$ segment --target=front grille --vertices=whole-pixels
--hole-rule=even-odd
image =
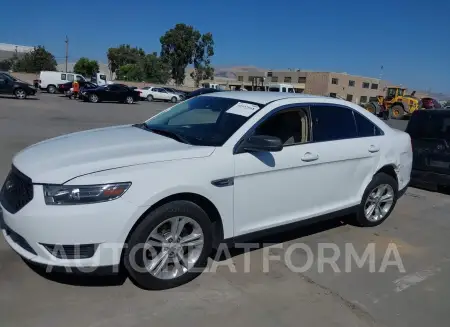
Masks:
[[[90,258],[94,255],[97,248],[98,244],[90,244],[68,245],[60,245],[46,244],[42,244],[47,250],[49,252],[55,257],[59,259],[85,259]]]
[[[32,180],[17,169],[13,166],[5,181],[1,190],[0,197],[1,203],[6,210],[13,214],[17,212],[21,209],[33,199],[33,189]]]
[[[3,227],[6,232],[6,233],[12,240],[15,243],[27,251],[35,255],[36,255],[36,253],[25,239],[21,236],[12,230],[5,224],[3,224]]]

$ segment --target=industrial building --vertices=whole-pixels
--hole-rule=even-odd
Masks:
[[[0,61],[12,58],[15,54],[19,57],[23,56],[26,53],[33,51],[34,47],[10,44],[0,43]]]
[[[323,72],[304,71],[300,70],[280,71],[248,71],[234,72],[238,78],[233,81],[227,81],[227,85],[232,89],[239,88],[244,88],[248,90],[255,89],[255,85],[270,85],[270,83],[284,83],[293,85],[297,93],[303,93],[326,96],[337,97],[356,103],[366,103],[371,100],[384,93],[384,88],[388,85],[385,81],[375,78],[364,77],[352,75],[345,73]],[[215,82],[220,82],[220,78]]]

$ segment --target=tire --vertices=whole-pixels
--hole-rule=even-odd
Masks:
[[[133,104],[134,102],[134,98],[131,96],[127,96],[125,100],[125,103],[128,104]]]
[[[371,113],[375,115],[377,115],[379,110],[378,111],[377,104],[370,102],[372,103],[368,103],[365,105],[365,109]]]
[[[47,92],[51,94],[55,94],[56,92],[56,87],[53,85],[48,85],[47,88]]]
[[[393,105],[389,110],[389,117],[393,119],[400,120],[405,116],[405,113],[403,107],[400,105]]]
[[[89,97],[89,102],[96,103],[100,102],[99,101],[99,97],[95,94],[90,94]]]
[[[208,258],[211,252],[213,240],[211,222],[204,210],[197,205],[189,201],[180,200],[167,203],[157,208],[146,215],[145,217],[132,232],[127,243],[124,251],[123,262],[125,268],[131,280],[138,286],[144,289],[151,290],[161,290],[176,287],[189,282],[200,275],[207,263]],[[186,228],[191,227],[191,224],[197,224],[198,228],[192,231],[201,229],[203,236],[203,241],[202,248],[189,252],[197,258],[187,271],[178,276],[164,279],[164,276],[168,276],[169,269],[163,270],[156,263],[154,271],[161,270],[161,272],[152,273],[145,268],[145,261],[149,264],[152,259],[147,257],[144,261],[144,255],[152,251],[145,252],[142,245],[147,242],[150,234],[154,234],[154,230],[172,229],[172,225],[167,222],[171,219],[175,219],[181,217],[190,222],[185,224]],[[173,258],[167,257],[168,265],[174,260],[180,256],[173,254],[177,251],[181,251],[181,248],[173,250],[165,250],[172,252]],[[157,252],[156,248],[151,247],[154,256],[162,254],[164,249],[159,247],[161,252]],[[166,236],[156,233],[158,235],[169,242],[171,233],[169,231]],[[175,242],[169,244],[180,244]],[[183,246],[182,249],[188,249]],[[160,274],[159,277],[154,274]]]
[[[152,95],[148,95],[147,97],[147,101],[152,102],[154,99]]]
[[[396,204],[398,197],[398,184],[395,178],[385,173],[380,172],[375,175],[365,190],[361,203],[357,211],[356,222],[360,227],[372,227],[380,224],[389,217]],[[388,193],[392,193],[391,201],[385,202],[379,200],[387,197]],[[381,214],[377,217],[377,205],[373,202],[380,203]],[[372,204],[375,205],[374,209],[370,215],[368,213],[371,211],[368,211]],[[376,191],[380,192],[379,198],[373,196]],[[388,202],[391,204],[387,206]],[[383,192],[383,187],[385,191]]]
[[[22,99],[20,100],[26,99],[27,95],[25,91],[21,88],[18,88],[14,90],[14,94],[17,99]]]
[[[175,103],[179,100],[175,97],[172,97],[171,100],[172,103]]]

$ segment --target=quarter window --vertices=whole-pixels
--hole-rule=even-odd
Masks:
[[[353,115],[353,111],[349,108],[334,106],[321,105],[317,106],[311,107],[312,122],[313,128],[313,140],[316,142],[332,141],[337,140],[354,138],[358,136],[355,121]]]
[[[289,109],[276,113],[257,127],[255,131],[255,135],[267,135],[280,138],[284,146],[305,143],[310,141],[310,133],[308,120],[308,116],[305,110],[301,108],[297,108],[293,109]]]
[[[368,119],[359,113],[355,111],[354,112],[354,116],[357,128],[359,138],[360,137],[365,137],[378,136],[383,135],[382,131],[374,124]]]

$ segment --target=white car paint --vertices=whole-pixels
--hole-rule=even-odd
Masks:
[[[3,231],[6,240],[15,251],[28,260],[48,265],[97,267],[120,264],[121,250],[111,251],[111,247],[122,246],[136,222],[152,205],[172,195],[183,193],[194,193],[207,198],[217,209],[222,221],[224,238],[230,238],[352,207],[360,203],[364,191],[377,171],[387,165],[394,165],[401,191],[408,185],[412,164],[412,153],[409,135],[392,129],[382,121],[358,106],[338,99],[294,94],[262,92],[219,92],[205,96],[228,98],[260,104],[264,106],[252,116],[221,146],[193,146],[128,125],[98,129],[70,134],[41,142],[25,149],[13,158],[14,166],[33,180],[34,198],[14,215],[2,206],[4,219],[7,226],[27,240],[37,255],[28,252]],[[237,142],[264,117],[278,108],[292,104],[299,105],[329,104],[344,106],[358,112],[381,129],[385,135],[317,143],[311,142],[283,148],[281,152],[249,153],[232,154]],[[132,182],[130,189],[118,199],[107,202],[83,205],[45,205],[42,184],[92,185],[118,182]],[[54,258],[41,244],[79,244],[96,243],[100,244],[93,258],[74,260]],[[227,187],[215,187],[211,181],[234,177],[234,184]],[[160,113],[149,120],[155,119]]]
[[[182,98],[180,94],[176,94],[171,92],[169,92],[163,88],[159,87],[148,87],[146,88],[138,89],[136,90],[141,92],[141,98],[145,99],[149,99],[148,98],[150,94],[152,96],[154,100],[158,100],[169,101],[173,98],[175,97],[177,100],[177,102],[182,100]]]

